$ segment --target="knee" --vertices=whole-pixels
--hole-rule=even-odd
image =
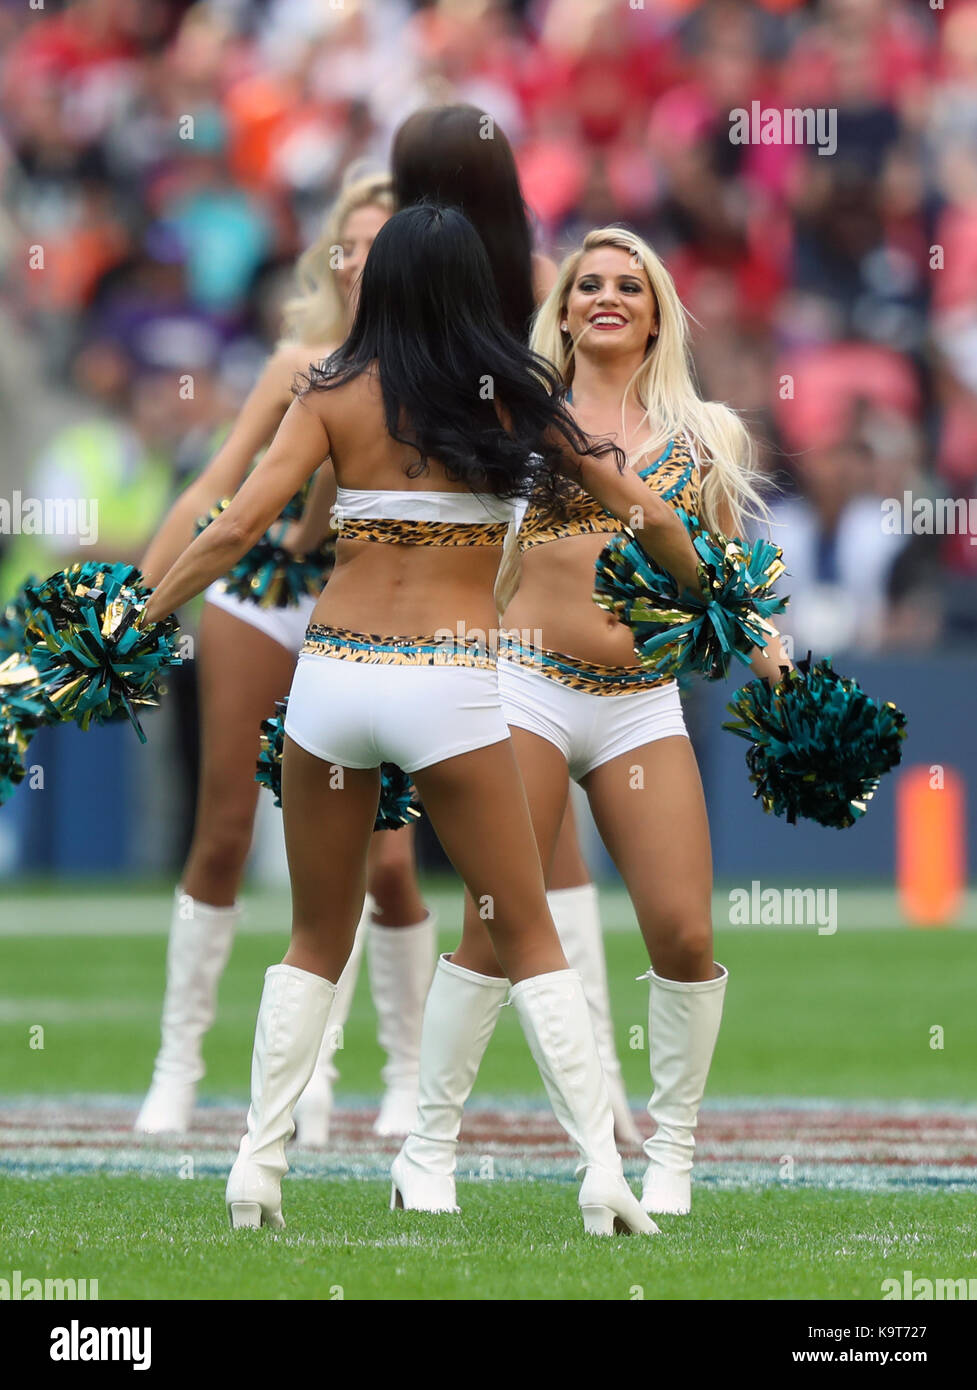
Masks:
[[[409,861],[399,862],[380,862],[370,868],[368,887],[376,903],[376,916],[381,919],[389,918],[395,921],[410,922],[417,919],[417,913],[424,908],[419,902],[419,891],[412,865]]]
[[[252,821],[228,818],[215,825],[195,830],[192,853],[197,869],[213,879],[237,875],[242,871],[250,850],[253,828]]]
[[[692,981],[711,978],[713,973],[714,949],[712,926],[708,915],[686,908],[678,907],[657,913],[650,932],[646,932],[653,966],[656,973],[664,978],[682,981]]]

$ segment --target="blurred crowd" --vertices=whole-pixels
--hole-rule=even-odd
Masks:
[[[881,524],[882,498],[973,496],[977,475],[977,2],[962,0],[554,0],[82,0],[30,9],[24,0],[0,0],[0,260],[5,326],[37,351],[47,392],[65,392],[84,405],[6,484],[42,490],[77,467],[113,496],[108,537],[119,556],[136,559],[169,497],[207,458],[273,341],[294,258],[317,234],[346,169],[356,160],[383,166],[395,126],[418,105],[467,100],[488,110],[513,141],[540,248],[559,257],[592,226],[624,222],[648,238],[669,264],[691,315],[702,393],[745,411],[773,484],[773,532],[793,572],[791,630],[800,647],[912,650],[977,641],[977,547],[969,536],[889,535]],[[760,108],[828,107],[837,113],[837,149],[730,141],[730,112]]]

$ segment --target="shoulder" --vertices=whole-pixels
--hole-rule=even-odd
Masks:
[[[311,363],[321,361],[335,350],[335,345],[310,345],[289,341],[279,343],[269,358],[264,369],[263,377],[269,386],[274,385],[280,388],[283,394],[290,397],[293,380],[296,375],[307,372]]]
[[[534,252],[532,256],[532,281],[534,298],[537,305],[541,304],[547,296],[555,283],[558,275],[558,268],[556,264],[550,257]]]

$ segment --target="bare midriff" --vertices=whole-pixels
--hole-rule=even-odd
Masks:
[[[499,627],[493,592],[502,552],[501,545],[439,546],[338,539],[336,563],[314,611],[313,622],[367,634],[417,636],[471,633],[475,640]],[[379,385],[374,374],[366,373],[332,392],[312,392],[305,398],[311,409],[320,409],[329,434],[333,464],[339,486],[355,490],[471,493],[471,488],[450,479],[435,460],[418,476],[410,476],[409,467],[417,462],[417,453],[387,434]]]
[[[612,536],[605,534],[584,534],[557,539],[532,547],[521,555],[520,587],[502,617],[502,627],[516,630],[523,639],[548,650],[557,651],[594,664],[629,668],[639,666],[630,629],[592,601],[596,558]]]
[[[335,567],[315,608],[313,622],[363,633],[385,635],[430,636],[436,634],[469,635],[474,641],[480,633],[490,634],[498,625],[493,590],[501,555],[501,546],[448,547],[421,546],[340,540],[337,545]]]

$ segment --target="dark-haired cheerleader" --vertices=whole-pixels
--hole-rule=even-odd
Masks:
[[[701,785],[674,678],[655,676],[638,663],[631,630],[593,602],[595,560],[609,537],[622,530],[619,517],[577,487],[564,514],[533,501],[520,528],[521,584],[503,619],[515,633],[499,657],[500,693],[526,789],[544,871],[549,869],[571,777],[586,791],[598,828],[630,894],[650,957],[649,1053],[654,1089],[648,1108],[657,1130],[647,1142],[642,1204],[648,1212],[689,1212],[694,1131],[721,1019],[728,972],[713,960],[709,831]],[[589,234],[581,250],[568,257],[538,317],[531,345],[558,368],[577,422],[587,433],[613,438],[627,454],[639,510],[665,503],[733,536],[748,505],[757,504],[748,434],[731,410],[699,400],[690,375],[685,314],[665,266],[642,240],[613,227]],[[454,1156],[462,1112],[507,989],[483,923],[469,902],[461,947],[437,970],[425,1014],[418,1120],[398,1159],[423,1172],[442,1203],[453,1188]],[[773,681],[780,677],[781,647],[771,627],[767,650],[753,648],[753,670]],[[515,634],[541,633],[542,649]]]
[[[185,1131],[189,1126],[199,1081],[204,1074],[201,1042],[215,1015],[217,989],[240,915],[238,892],[251,843],[258,790],[254,778],[259,724],[287,689],[319,589],[288,604],[262,603],[222,578],[208,587],[200,629],[201,768],[193,842],[175,897],[169,940],[160,1045],[152,1082],[134,1126],[140,1132]],[[177,499],[143,560],[143,573],[152,585],[191,541],[196,519],[240,486],[257,453],[272,437],[291,402],[293,377],[333,350],[345,335],[357,280],[375,233],[394,209],[388,177],[374,174],[353,178],[345,185],[320,237],[297,263],[299,293],[285,307],[285,338],[267,364],[227,440],[210,465]],[[414,865],[412,830],[377,833],[371,845],[369,884],[362,925],[315,1075],[295,1112],[299,1142],[321,1145],[328,1139],[336,1045],[355,987],[359,958],[366,936],[380,1041],[386,1052],[385,1091],[375,1129],[382,1134],[406,1134],[415,1113],[420,1021],[436,952],[436,922],[420,896]],[[300,544],[302,527],[295,523],[288,544]],[[341,266],[334,268],[336,247],[342,247]]]
[[[398,208],[429,202],[456,208],[469,218],[485,244],[507,329],[521,339],[527,338],[533,313],[548,293],[556,273],[556,265],[533,250],[532,232],[518,177],[514,154],[503,130],[487,112],[467,104],[426,107],[406,118],[393,138],[390,175]],[[615,1118],[615,1131],[619,1141],[636,1147],[642,1142],[627,1098],[613,1033],[597,891],[579,848],[572,805],[568,799],[548,884],[548,902],[567,958],[583,979]],[[508,538],[497,593],[500,610],[504,608],[516,532],[513,527]],[[323,524],[331,498],[322,482],[318,510]],[[310,540],[315,536],[310,516]]]
[[[697,556],[674,511],[620,467],[620,455],[581,433],[557,401],[558,382],[504,327],[488,258],[471,224],[456,211],[427,206],[400,211],[379,231],[365,267],[350,336],[290,408],[269,450],[228,507],[179,559],[146,604],[144,621],[161,619],[234,565],[328,453],[335,467],[340,528],[335,567],[318,602],[288,698],[281,794],[293,900],[292,942],[283,964],[268,969],[256,1030],[248,1129],[228,1181],[227,1202],[233,1225],[281,1224],[281,1185],[293,1105],[310,1077],[360,915],[382,761],[394,762],[412,776],[434,828],[474,898],[492,902],[489,936],[556,1113],[580,1151],[584,1177],[579,1197],[587,1231],[654,1231],[626,1183],[613,1137],[613,1118],[579,976],[568,968],[547,905],[529,814],[500,703],[492,649],[475,636],[443,636],[491,632],[496,620],[493,592],[502,544],[517,501],[536,484],[558,491],[569,473],[622,520],[643,500],[639,541],[680,583],[695,583]],[[486,373],[495,385],[491,400],[478,388]],[[399,1195],[413,1172],[394,1175]]]

